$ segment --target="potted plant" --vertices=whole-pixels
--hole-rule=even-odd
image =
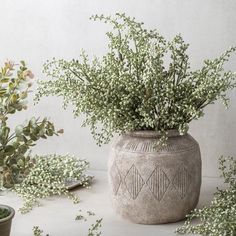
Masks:
[[[109,142],[115,132],[120,134],[112,145],[110,156],[108,173],[111,190],[111,199],[116,210],[121,216],[137,223],[152,224],[174,222],[182,219],[198,204],[201,182],[201,159],[199,145],[187,132],[189,122],[204,115],[203,108],[221,98],[227,107],[228,103],[226,91],[235,87],[235,73],[224,70],[223,66],[235,48],[231,48],[214,60],[205,60],[203,66],[199,69],[194,71],[190,70],[189,58],[186,52],[188,47],[180,35],[175,36],[173,40],[167,41],[155,30],[148,30],[143,27],[143,23],[139,23],[124,14],[117,14],[113,17],[99,16],[93,16],[92,20],[101,20],[112,25],[113,30],[107,34],[109,40],[107,53],[100,59],[96,57],[91,60],[83,50],[79,59],[70,61],[53,59],[45,64],[44,71],[52,80],[39,82],[39,88],[36,100],[43,96],[56,95],[64,98],[64,105],[70,103],[74,105],[74,113],[76,117],[83,113],[87,116],[83,126],[90,126],[92,134],[99,145]]]
[[[14,209],[12,207],[5,205],[1,205],[0,203],[0,235],[3,236],[8,236],[10,235],[11,227],[12,218],[14,217],[15,213]]]

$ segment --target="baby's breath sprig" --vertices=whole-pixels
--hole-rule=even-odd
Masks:
[[[176,35],[172,40],[168,41],[155,30],[148,30],[143,27],[143,23],[137,23],[135,19],[119,13],[114,16],[95,15],[90,18],[95,21],[102,21],[111,25],[113,29],[106,33],[109,41],[108,46],[108,51],[103,57],[90,60],[88,55],[83,51],[78,59],[68,61],[63,59],[59,60],[55,59],[46,62],[44,66],[44,73],[53,80],[39,82],[38,92],[35,98],[37,102],[42,96],[56,95],[63,98],[65,108],[70,102],[74,107],[75,118],[83,113],[87,116],[83,126],[90,126],[92,134],[99,145],[109,142],[114,133],[122,133],[137,130],[155,130],[160,132],[163,136],[159,143],[164,145],[167,130],[177,129],[182,135],[188,131],[188,124],[194,119],[198,119],[204,115],[204,108],[218,99],[222,99],[224,104],[228,106],[227,90],[232,89],[236,86],[235,80],[236,76],[234,72],[224,70],[224,65],[228,60],[230,55],[235,51],[235,47],[230,48],[218,58],[211,60],[205,60],[202,67],[196,71],[191,71],[187,50],[189,45],[185,43],[180,35]],[[98,124],[102,124],[102,130],[98,129]]]
[[[222,176],[229,188],[225,189],[217,189],[213,200],[210,205],[211,206],[206,206],[201,209],[195,209],[191,214],[187,216],[187,219],[183,226],[177,229],[177,233],[182,234],[198,234],[208,236],[236,236],[236,160],[232,157],[225,158],[221,156],[219,163],[220,163],[219,168],[222,172]],[[193,222],[194,219],[197,219],[201,222]]]
[[[87,236],[101,236],[101,232],[100,229],[102,226],[102,218],[98,219],[97,219],[95,223],[91,224],[90,228],[88,230]],[[33,232],[34,236],[43,236],[43,230],[40,229],[39,226],[34,226],[33,228]],[[79,210],[79,214],[76,215],[75,220],[79,221],[83,220],[82,221],[86,222],[87,220],[87,218],[83,215],[81,214],[81,210]],[[91,211],[87,211],[88,217],[95,216],[95,213]],[[45,235],[48,236],[49,236],[49,234]]]
[[[102,221],[103,219],[101,218],[97,220],[96,221],[94,224],[92,224],[88,231],[88,236],[101,236],[102,234],[100,230],[100,229],[102,225]]]
[[[66,184],[66,181],[69,179],[79,180],[82,186],[87,187],[91,179],[85,172],[88,168],[89,164],[87,161],[78,159],[74,157],[67,155],[63,156],[54,154],[54,155],[39,156],[35,156],[36,163],[32,168],[29,173],[20,184],[15,185],[14,190],[19,196],[23,198],[24,202],[23,207],[19,209],[22,213],[26,213],[30,211],[34,206],[39,206],[40,204],[39,200],[50,196],[57,195],[64,195],[73,200],[74,204],[79,202],[79,197],[68,191]]]
[[[41,230],[38,226],[34,226],[33,229],[33,235],[36,236],[42,236],[43,232],[43,230]],[[49,234],[46,234],[46,236],[49,236]]]

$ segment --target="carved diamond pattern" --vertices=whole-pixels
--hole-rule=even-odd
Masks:
[[[146,182],[150,190],[158,201],[161,201],[170,184],[170,181],[164,171],[158,166],[156,166],[156,167]]]
[[[111,168],[111,172],[110,170],[111,175],[111,179],[113,184],[112,184],[114,195],[117,195],[122,180],[121,175],[117,166],[116,163],[114,163]]]
[[[178,170],[174,178],[173,183],[175,187],[179,193],[181,198],[183,199],[185,196],[188,190],[188,188],[190,184],[191,180],[191,176],[185,167],[182,165]]]
[[[130,169],[128,171],[125,177],[125,182],[127,189],[130,194],[130,196],[134,199],[136,199],[144,184],[144,180],[142,178],[140,174],[135,166],[136,165],[132,165]]]

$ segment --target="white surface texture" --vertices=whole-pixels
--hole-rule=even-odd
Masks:
[[[89,20],[89,16],[97,13],[112,14],[116,12],[123,12],[136,17],[138,21],[144,21],[147,28],[158,28],[167,39],[171,39],[176,34],[180,32],[190,45],[189,52],[193,68],[198,68],[202,63],[203,59],[216,57],[231,45],[236,45],[236,1],[232,0],[223,1],[219,0],[127,0],[49,0],[45,1],[33,0],[12,0],[0,2],[1,13],[0,27],[1,31],[0,50],[0,61],[3,62],[6,58],[17,61],[24,59],[35,74],[37,78],[44,78],[41,72],[43,63],[53,57],[69,59],[78,57],[81,48],[85,49],[89,55],[102,55],[106,50],[106,40],[105,33],[108,27],[101,23],[95,23]],[[58,128],[64,128],[65,134],[59,137],[52,138],[47,141],[41,141],[34,150],[35,153],[68,153],[78,155],[89,160],[93,169],[106,169],[108,150],[108,145],[99,148],[92,139],[89,128],[81,128],[82,119],[74,119],[70,108],[65,112],[61,107],[61,100],[57,98],[49,98],[41,101],[37,106],[33,106],[27,111],[20,114],[12,119],[13,124],[18,123],[31,116],[49,116]],[[218,176],[217,168],[219,155],[232,155],[236,153],[235,137],[236,131],[235,121],[236,117],[236,93],[230,92],[231,106],[227,112],[222,104],[218,103],[207,108],[205,117],[191,123],[190,133],[198,140],[202,151],[203,165],[203,176]],[[236,56],[233,56],[226,68],[236,70]]]
[[[155,225],[144,225],[131,223],[122,219],[113,212],[108,193],[107,174],[105,171],[95,171],[94,173],[96,180],[90,189],[81,189],[76,192],[80,197],[81,201],[79,204],[74,204],[69,200],[63,197],[59,198],[59,197],[52,198],[42,201],[42,207],[36,207],[29,213],[22,215],[17,211],[12,225],[12,232],[11,236],[33,236],[32,230],[33,226],[38,226],[45,231],[43,235],[47,233],[51,236],[86,236],[90,225],[96,221],[96,219],[103,218],[101,231],[103,236],[172,236],[176,235],[174,232],[176,228],[182,225],[183,221],[171,224]],[[216,186],[223,187],[222,179],[205,177],[202,184],[201,195],[198,207],[209,204],[213,197],[212,193],[216,191]],[[21,200],[12,193],[9,193],[4,196],[0,196],[0,200],[1,204],[8,204],[17,209],[22,205]],[[86,217],[86,211],[93,211],[97,216],[89,217],[87,222],[79,221],[75,221],[76,214],[84,214]],[[78,211],[82,209],[82,213]]]

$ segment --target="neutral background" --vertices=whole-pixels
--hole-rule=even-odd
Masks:
[[[161,34],[170,39],[177,33],[181,33],[190,46],[189,52],[193,69],[201,66],[203,59],[216,57],[231,45],[236,45],[236,0],[230,0],[138,0],[49,0],[45,1],[27,0],[12,0],[6,1],[0,0],[0,58],[1,64],[6,58],[16,61],[25,60],[38,79],[43,79],[42,66],[45,60],[53,57],[69,59],[78,57],[80,51],[83,47],[91,55],[102,55],[106,50],[106,40],[105,33],[108,28],[101,23],[95,23],[88,18],[93,14],[112,14],[116,12],[123,12],[136,17],[138,21],[144,21],[147,28],[158,28]],[[11,119],[12,124],[19,123],[32,116],[50,117],[58,129],[63,127],[66,133],[59,137],[51,138],[46,141],[40,141],[33,153],[51,153],[70,153],[89,160],[93,169],[106,169],[107,158],[109,149],[108,145],[98,148],[92,138],[88,128],[80,128],[82,119],[74,119],[70,108],[65,111],[61,108],[61,100],[57,98],[43,99],[36,107],[30,102],[31,107],[25,112],[20,113]],[[191,123],[190,132],[200,144],[203,158],[203,176],[218,176],[217,162],[219,155],[236,155],[236,127],[235,123],[236,117],[236,91],[228,93],[231,98],[231,107],[227,112],[220,102],[210,106],[205,111],[205,117]],[[227,65],[227,69],[236,70],[236,55],[231,60]]]

